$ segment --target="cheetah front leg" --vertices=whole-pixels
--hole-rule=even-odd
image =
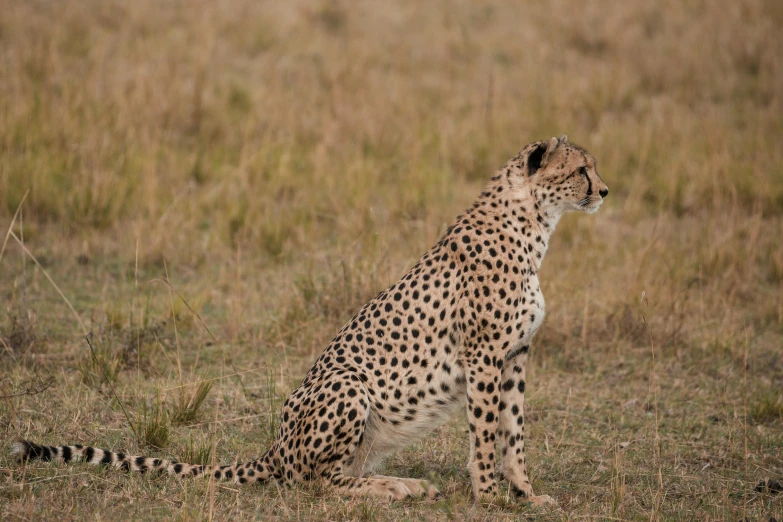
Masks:
[[[466,358],[469,362],[466,369],[467,377],[467,413],[469,425],[470,449],[470,457],[468,468],[475,497],[484,501],[491,500],[497,493],[497,482],[495,476],[495,444],[498,425],[498,390],[500,383],[500,363],[487,345],[479,343],[476,347],[469,347]]]
[[[502,467],[503,475],[509,483],[512,492],[518,496],[526,498],[535,505],[542,504],[555,504],[554,500],[547,495],[535,496],[527,473],[524,449],[524,411],[525,367],[529,346],[524,346],[515,353],[511,353],[506,359],[503,366],[500,390],[500,416],[498,428],[498,436],[501,449]]]

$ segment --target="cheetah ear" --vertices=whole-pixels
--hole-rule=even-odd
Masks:
[[[540,144],[528,155],[527,162],[528,176],[532,176],[540,169],[542,165],[542,161],[543,157],[547,150],[546,144]]]
[[[546,147],[546,152],[545,152],[541,161],[541,166],[544,167],[548,164],[553,154],[560,145],[567,142],[567,138],[565,135],[559,139],[556,137],[552,137],[549,141]]]
[[[541,168],[547,165],[554,151],[563,143],[567,143],[567,136],[563,134],[562,138],[552,137],[548,142],[539,144],[528,156],[527,162],[528,172],[528,176],[532,176]]]

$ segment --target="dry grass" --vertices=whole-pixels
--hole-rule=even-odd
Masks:
[[[139,519],[255,518],[340,520],[469,519],[766,520],[783,516],[783,496],[756,484],[783,478],[783,44],[783,4],[770,0],[740,0],[730,3],[686,2],[395,2],[116,1],[0,2],[0,223],[5,232],[26,190],[31,190],[13,229],[41,263],[32,264],[12,238],[0,260],[0,395],[0,440],[6,448],[18,434],[46,443],[81,442],[134,452],[226,462],[260,455],[273,437],[278,407],[337,329],[361,303],[402,274],[472,199],[495,168],[529,141],[565,132],[594,153],[611,193],[598,216],[569,216],[560,223],[541,275],[550,312],[535,347],[529,378],[531,421],[529,450],[535,489],[558,499],[561,509],[535,513],[502,498],[493,506],[474,505],[468,487],[466,421],[461,417],[384,463],[388,473],[433,478],[447,497],[443,502],[381,503],[336,497],[320,488],[245,488],[127,475],[79,466],[19,466],[1,456],[0,519]],[[94,336],[101,359],[93,360],[80,326],[41,271],[50,273]],[[33,395],[18,391],[52,374],[55,386]],[[211,383],[198,406],[198,382]],[[186,304],[161,281],[170,281]]]

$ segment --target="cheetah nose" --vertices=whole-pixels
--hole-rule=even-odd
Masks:
[[[607,196],[609,191],[608,188],[604,188],[599,191],[600,196],[603,198]]]

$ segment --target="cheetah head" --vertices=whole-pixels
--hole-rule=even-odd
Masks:
[[[608,188],[597,172],[595,159],[584,149],[568,142],[566,135],[559,138],[554,137],[548,140],[533,143],[527,146],[520,155],[522,176],[530,186],[539,206],[543,209],[558,214],[569,211],[581,211],[593,214],[598,210],[608,193]]]

